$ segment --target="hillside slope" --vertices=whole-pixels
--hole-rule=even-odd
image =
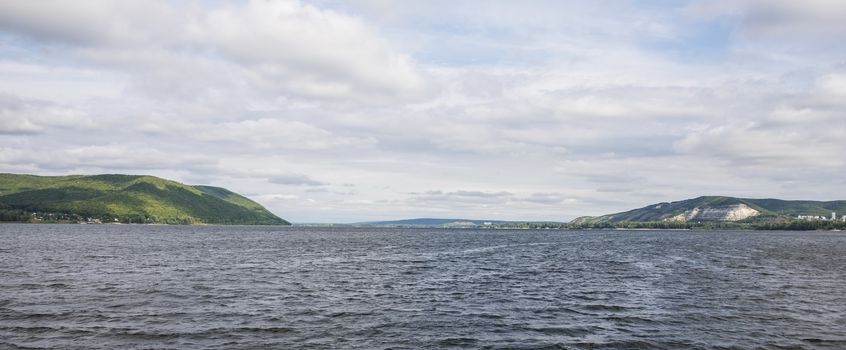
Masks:
[[[623,212],[593,217],[580,217],[570,223],[575,224],[672,221],[681,222],[702,221],[735,222],[763,221],[788,218],[794,218],[799,215],[830,216],[833,211],[841,215],[846,214],[846,201],[817,201],[739,198],[718,196],[704,196],[697,198],[673,202],[658,203],[641,208]]]
[[[35,212],[63,218],[95,218],[107,222],[174,223],[203,224],[249,224],[288,225],[289,223],[273,214],[254,201],[222,188],[206,186],[192,186],[173,181],[151,176],[127,175],[101,175],[43,176],[8,174],[0,174],[0,210],[15,210],[31,213]]]

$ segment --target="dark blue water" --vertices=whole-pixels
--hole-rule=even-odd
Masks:
[[[277,228],[102,225],[0,225],[0,348],[110,349],[365,348],[496,348],[633,349],[667,348],[786,349],[846,348],[846,234],[822,232],[518,231]]]

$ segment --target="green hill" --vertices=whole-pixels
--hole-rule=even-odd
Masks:
[[[104,175],[41,176],[9,174],[0,174],[0,220],[11,221],[50,220],[70,221],[96,219],[106,222],[116,222],[186,224],[238,224],[289,225],[289,223],[273,214],[256,202],[223,188],[204,186],[192,186],[169,180],[150,176],[108,174]],[[31,213],[37,213],[34,218]]]
[[[611,224],[625,222],[736,222],[757,223],[790,220],[802,215],[830,217],[831,213],[835,212],[839,216],[846,214],[846,201],[818,201],[740,198],[717,196],[705,196],[697,198],[673,202],[658,203],[641,208],[623,212],[593,217],[581,217],[571,221],[572,225],[587,225],[607,223]]]

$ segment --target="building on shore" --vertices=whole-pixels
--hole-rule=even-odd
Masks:
[[[838,221],[837,212],[832,212],[830,217],[815,215],[797,215],[796,218],[797,220],[816,221]],[[846,215],[841,215],[840,220],[846,222]]]

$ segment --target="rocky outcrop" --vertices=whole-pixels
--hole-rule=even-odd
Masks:
[[[702,208],[696,207],[668,219],[668,221],[728,221],[732,222],[742,220],[759,215],[759,211],[741,203],[737,204]]]

